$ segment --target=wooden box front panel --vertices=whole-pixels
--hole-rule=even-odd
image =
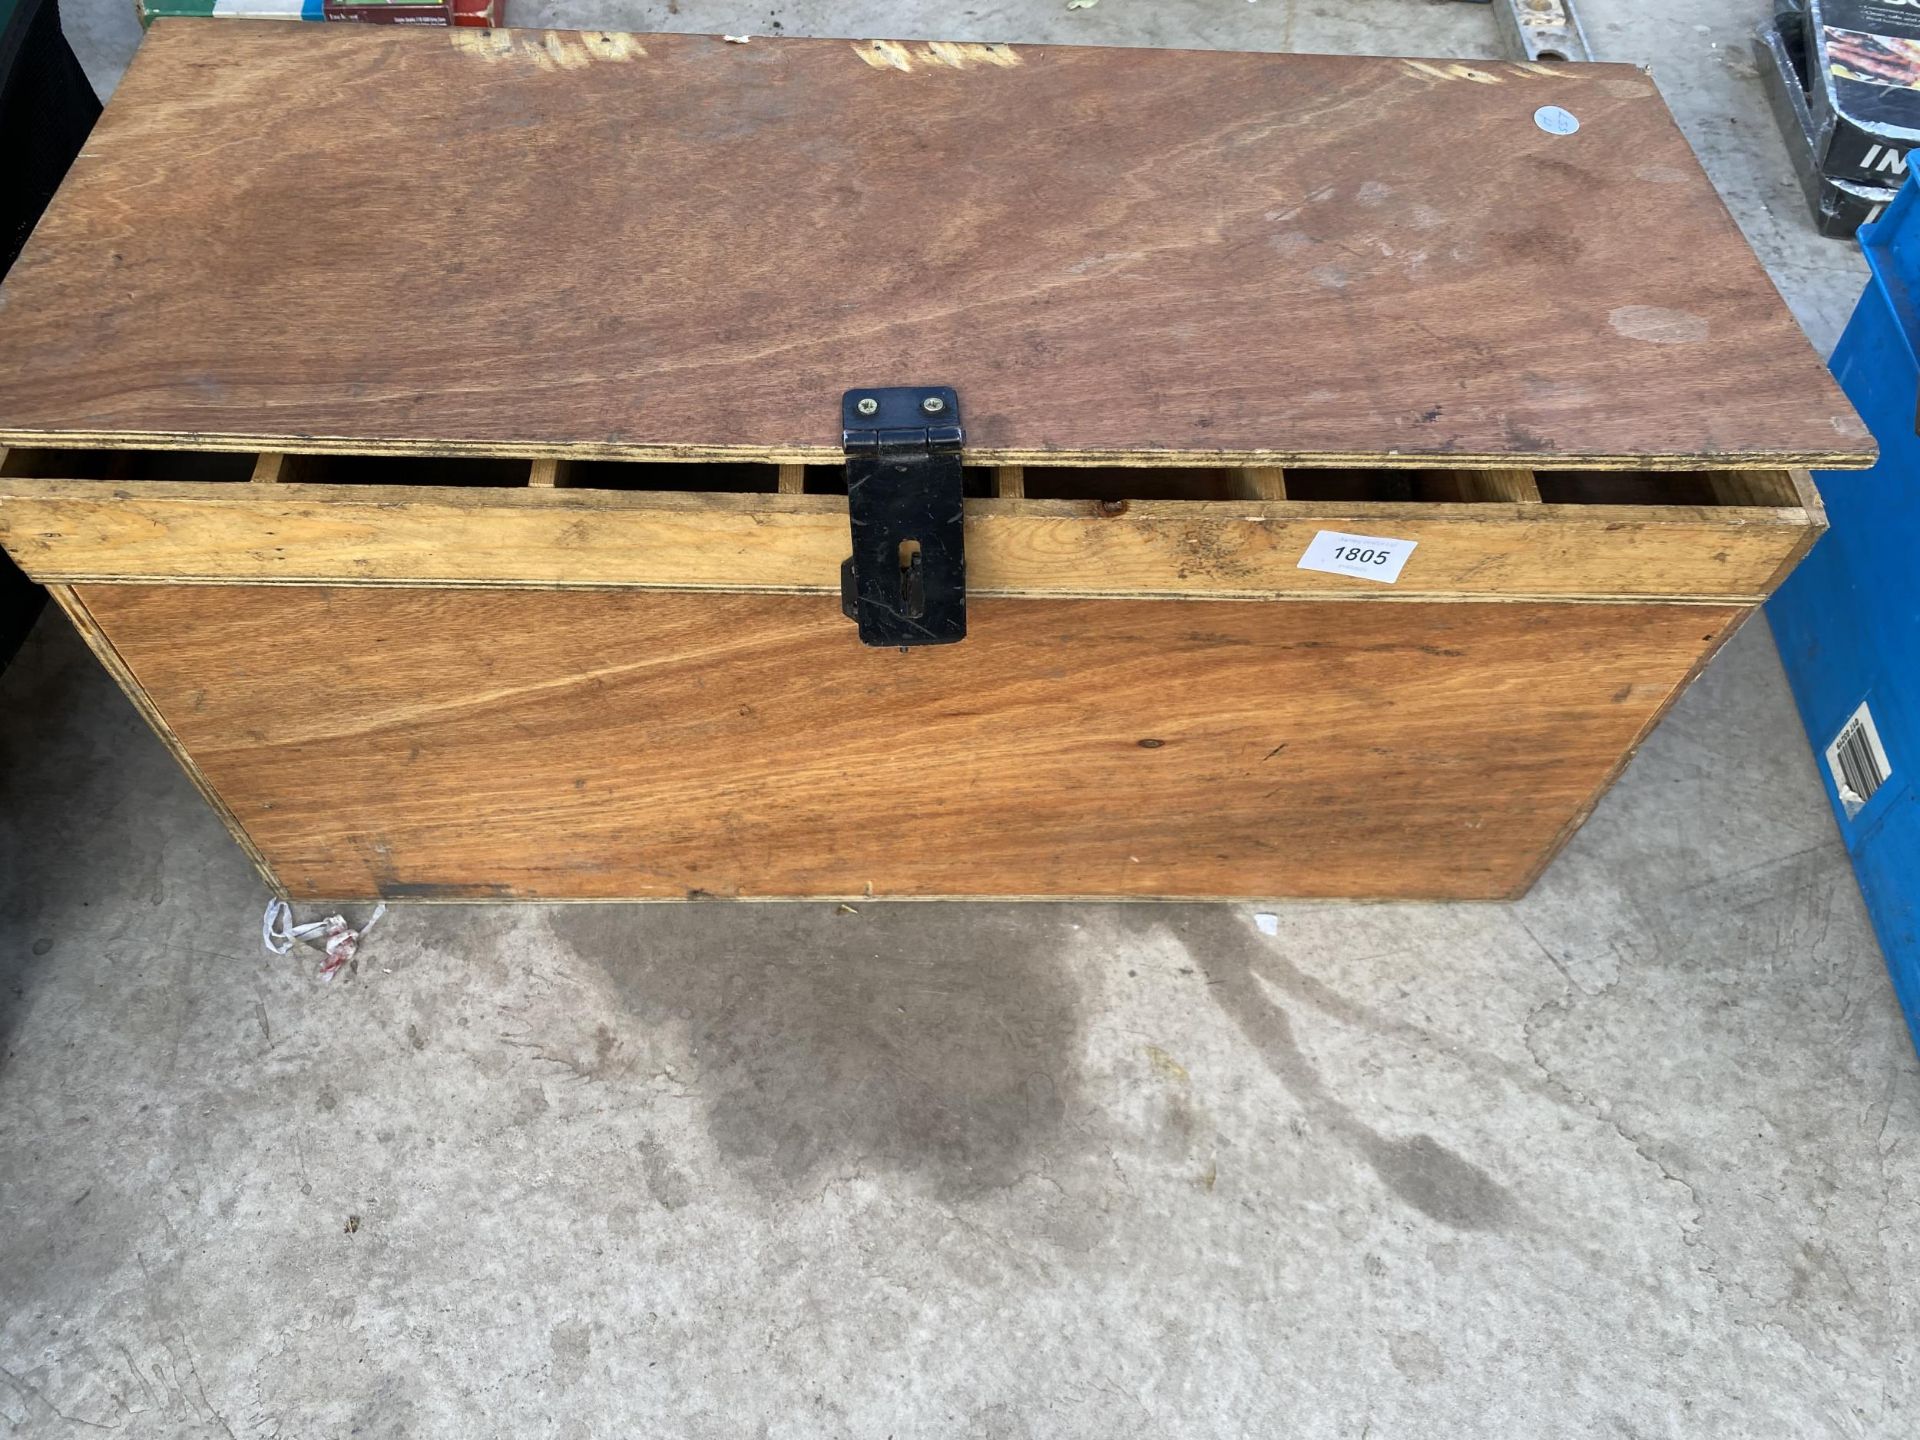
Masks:
[[[659,591],[83,584],[68,592],[291,896],[310,899],[1036,896],[1494,898],[1521,893],[1584,814],[1691,671],[1747,611],[1737,605],[976,599],[965,644],[904,653],[863,649],[831,596]]]

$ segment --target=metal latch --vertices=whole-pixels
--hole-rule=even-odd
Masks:
[[[953,643],[966,637],[966,622],[962,463],[963,431],[956,393],[947,386],[854,389],[843,396],[843,433],[853,553],[842,566],[842,609],[858,623],[861,642],[875,647],[905,647]]]

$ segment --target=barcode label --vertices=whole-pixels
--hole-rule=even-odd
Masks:
[[[1868,705],[1863,701],[1826,750],[1826,759],[1838,793],[1848,817],[1855,815],[1885,783],[1893,771]]]

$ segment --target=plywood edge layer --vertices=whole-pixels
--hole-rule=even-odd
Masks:
[[[1262,467],[1504,470],[1508,469],[1694,471],[1706,470],[1865,469],[1877,462],[1877,449],[1869,444],[1823,451],[1736,451],[1708,454],[1593,453],[1563,454],[1552,451],[1465,452],[1389,449],[1376,452],[1177,450],[1012,449],[968,446],[966,463],[987,466],[1103,467],[1109,466]],[[734,462],[807,465],[841,464],[846,457],[841,447],[817,445],[713,446],[655,443],[496,441],[280,434],[0,429],[0,446],[108,449],[279,452],[303,454],[464,458],[509,458],[668,463]]]
[[[0,481],[0,543],[41,583],[115,582],[457,585],[836,593],[849,541],[844,500],[834,496],[581,492],[557,488],[441,490],[362,486],[128,484],[12,479]],[[1287,598],[1676,600],[1750,604],[1763,598],[1819,529],[1805,509],[1360,502],[1140,501],[1110,509],[1085,501],[969,500],[966,514],[970,592],[978,595],[1225,599]],[[1415,552],[1395,585],[1298,568],[1307,546],[1323,530],[1415,541]]]

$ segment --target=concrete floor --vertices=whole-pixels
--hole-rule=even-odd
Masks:
[[[1685,698],[1535,894],[1518,906],[1288,907],[1270,938],[1238,907],[415,908],[384,920],[348,982],[317,984],[313,956],[267,957],[254,938],[265,894],[212,816],[62,622],[49,618],[0,686],[0,1431],[20,1436],[641,1436],[1912,1436],[1920,1426],[1920,1076],[1763,626],[1748,627]],[[1112,0],[983,6],[509,4],[521,24],[1478,54],[1492,47],[1485,9],[1419,0]],[[1865,273],[1851,247],[1812,236],[1745,51],[1758,0],[1581,0],[1603,54],[1647,62],[1815,342],[1831,344]],[[68,0],[68,24],[93,75],[110,83],[137,37],[125,0]]]

